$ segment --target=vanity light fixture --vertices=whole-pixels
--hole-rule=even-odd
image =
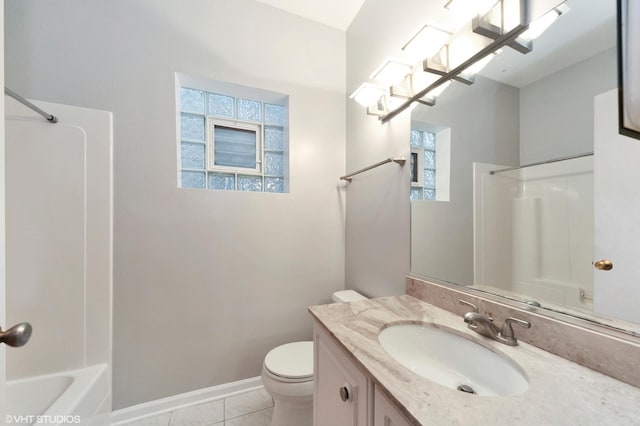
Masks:
[[[378,116],[382,122],[386,122],[416,103],[435,105],[435,99],[454,80],[469,84],[473,84],[473,75],[485,66],[506,45],[525,53],[531,51],[531,43],[519,38],[528,28],[529,20],[529,0],[491,0],[483,1],[473,0],[473,4],[489,9],[484,13],[475,17],[469,24],[453,35],[426,25],[402,48],[409,56],[418,57],[423,56],[422,63],[415,67],[401,60],[388,59],[369,77],[385,85],[388,89],[369,83],[364,83],[350,96],[362,105],[367,107],[367,114]],[[429,33],[435,38],[431,44],[425,42]],[[455,9],[454,0],[447,2],[447,8]],[[417,46],[425,46],[424,56],[420,54]],[[436,50],[435,55],[428,54]],[[444,39],[446,44],[440,46]]]
[[[432,73],[424,72],[420,66],[416,66],[413,73],[406,76],[404,80],[390,88],[390,96],[399,98],[408,99],[429,86],[439,79],[439,76]]]
[[[509,33],[512,29],[521,27],[523,22],[528,22],[528,1],[518,0],[502,0],[484,15],[479,15],[473,18],[472,23],[473,32],[494,40],[501,38],[505,33]],[[525,54],[529,53],[532,49],[531,42],[520,38],[521,34],[525,32],[527,27],[516,37],[512,37],[505,45]]]
[[[367,114],[370,115],[376,116],[380,118],[384,117],[386,115],[390,112],[386,105],[386,96],[382,95],[376,102],[372,104],[367,107]]]
[[[423,70],[426,72],[439,75],[444,75],[448,72],[449,68],[449,45],[447,44],[439,51],[434,55],[424,59],[423,64]]]
[[[435,106],[437,100],[433,97],[425,96],[424,97],[416,100],[416,104],[411,104],[411,106],[407,108],[412,111],[417,105],[418,104],[422,104],[428,106]]]
[[[402,82],[390,88],[390,97],[389,99],[391,107],[388,109],[387,113],[392,111],[402,106],[404,100],[410,99],[416,94],[432,84],[440,78],[436,75],[425,72],[418,68]],[[416,104],[411,104],[408,109],[413,109],[418,103],[430,106],[435,106],[436,102],[436,97],[445,90],[448,85],[444,84],[437,89],[433,90],[419,99],[416,99]],[[376,114],[375,115],[383,116],[386,114]]]
[[[387,87],[392,86],[402,81],[407,75],[411,73],[413,69],[413,65],[393,58],[387,58],[370,76],[370,78]]]
[[[449,80],[431,90],[425,95],[428,98],[436,98],[442,94],[450,85],[451,84],[451,80]]]
[[[530,41],[535,39],[541,35],[545,31],[562,15],[571,10],[564,2],[536,20],[530,23],[529,28],[519,37],[527,41]]]
[[[444,47],[451,35],[451,33],[445,31],[429,25],[426,25],[408,41],[402,49],[406,53],[416,61],[420,61],[425,58],[429,58],[435,55]]]
[[[491,61],[505,45],[526,54],[532,50],[531,38],[536,36],[540,28],[545,29],[559,16],[569,10],[564,4],[557,7],[539,20],[540,24],[534,26],[526,38],[521,36],[529,29],[529,0],[493,0],[481,1],[473,0],[474,4],[486,9],[486,13],[476,16],[469,24],[453,35],[428,25],[422,28],[403,48],[406,54],[415,58],[422,56],[418,46],[422,46],[424,55],[421,66],[414,66],[402,60],[389,58],[369,76],[387,88],[364,82],[350,97],[367,108],[367,114],[378,116],[384,123],[416,103],[435,105],[435,100],[453,80],[473,85],[475,75]],[[455,2],[464,0],[450,0],[446,6],[452,10],[456,9]]]
[[[377,101],[367,107],[367,114],[376,116],[383,117],[391,113],[395,110],[400,107],[404,104],[405,100],[401,98],[393,96],[389,93],[387,93],[379,98]]]
[[[387,104],[386,106],[388,111],[393,111],[400,107],[400,106],[405,102],[401,99],[395,97],[389,96],[386,99]]]
[[[446,3],[444,7],[450,11],[457,14],[462,15],[484,15],[496,4],[497,0],[451,0]]]
[[[362,83],[350,96],[350,98],[355,100],[356,102],[365,107],[368,107],[376,103],[381,97],[385,95],[386,91],[384,88],[370,83]]]
[[[524,54],[529,53],[532,49],[532,40],[536,38],[552,25],[558,17],[570,10],[566,4],[562,3],[554,8],[550,11],[536,20],[529,23],[527,30],[506,44],[508,46]],[[487,15],[491,15],[495,16],[495,7],[483,18],[479,16],[473,19],[472,24],[475,32],[495,40],[503,34],[505,29],[496,24],[495,19],[486,19]],[[528,11],[522,7],[522,0],[501,0],[500,5],[504,22],[507,31],[509,27],[513,27],[518,19],[522,20],[522,14]]]
[[[418,91],[415,88],[415,77],[414,75],[416,72],[424,74],[419,69],[415,69],[413,73],[408,75],[399,83],[390,87],[390,91],[389,95],[392,97],[406,99],[410,98]]]
[[[445,45],[436,56],[423,60],[423,69],[426,73],[444,76],[448,74],[453,67],[451,65],[451,59],[449,54],[450,50],[450,45]],[[474,81],[472,76],[464,75],[462,73],[451,78],[468,85],[472,85]]]
[[[463,71],[460,75],[466,79],[472,81],[474,75],[478,73],[488,65],[496,56],[502,52],[502,49],[498,49],[497,51],[492,53],[488,55],[484,58],[478,61]]]
[[[438,80],[438,76],[432,73],[428,73],[423,71],[422,67],[418,67],[411,77],[411,87],[414,94],[419,92],[425,89]]]
[[[465,72],[468,72],[472,74],[476,74],[486,67],[491,60],[492,60],[498,55],[502,52],[502,49],[498,49],[497,51],[492,53],[488,55],[484,58],[480,60],[465,70]]]

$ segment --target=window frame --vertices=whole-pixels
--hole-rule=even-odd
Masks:
[[[263,160],[264,156],[263,139],[263,124],[256,122],[249,122],[238,120],[233,120],[223,119],[216,116],[206,115],[206,132],[207,156],[206,172],[213,172],[241,174],[263,176]],[[256,137],[256,168],[248,168],[232,166],[215,165],[215,127],[217,126],[241,130],[246,130],[254,132]]]
[[[179,189],[195,189],[290,194],[290,182],[289,95],[258,88],[211,80],[180,73],[176,73],[177,151],[177,181]],[[203,119],[203,135],[198,134],[199,126],[191,117]],[[235,129],[251,133],[239,136],[237,140],[233,133]],[[220,131],[220,126],[228,128],[222,138],[215,138]],[[216,165],[216,158],[219,163],[222,155],[227,165]],[[254,102],[258,104],[241,106],[241,101]],[[254,140],[258,148],[252,153]],[[255,164],[250,163],[255,151]],[[187,126],[187,131],[183,131],[183,124]],[[242,156],[235,158],[236,152]],[[220,100],[211,97],[220,96]],[[202,158],[202,148],[205,152]]]
[[[424,187],[424,148],[420,147],[411,147],[411,157],[415,164],[413,167],[417,173],[414,177],[415,180],[411,180],[411,186],[416,188],[420,187]]]

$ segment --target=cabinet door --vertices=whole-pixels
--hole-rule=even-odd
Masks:
[[[371,405],[369,396],[371,387],[366,377],[347,357],[343,352],[319,326],[314,326],[314,426],[367,426],[371,417],[369,413]]]
[[[411,426],[411,423],[406,420],[405,418],[377,388],[374,391],[374,426]]]

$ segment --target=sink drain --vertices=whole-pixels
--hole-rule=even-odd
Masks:
[[[465,384],[464,384],[457,386],[457,390],[461,391],[462,392],[472,394],[476,394],[475,390],[470,386]]]

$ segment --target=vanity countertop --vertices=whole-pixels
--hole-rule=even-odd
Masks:
[[[335,339],[360,368],[366,371],[377,387],[381,388],[407,417],[422,425],[510,425],[640,425],[640,389],[614,379],[523,342],[513,347],[499,343],[469,330],[461,317],[407,295],[309,307],[310,313]],[[529,378],[529,389],[522,395],[506,397],[488,397],[466,394],[440,385],[418,376],[390,357],[378,342],[378,334],[383,327],[393,323],[409,321],[434,323],[475,340],[495,352],[504,354],[520,365]]]

